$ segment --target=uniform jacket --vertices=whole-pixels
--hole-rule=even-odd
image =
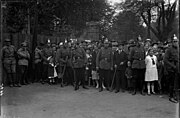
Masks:
[[[118,49],[114,54],[114,62],[113,60],[114,65],[117,65],[117,70],[125,70],[127,65],[128,57],[126,53],[122,50],[121,53]],[[123,64],[122,65],[119,63],[123,62]]]
[[[178,54],[179,56],[178,49],[178,48],[171,46],[173,47],[168,48],[165,53],[164,58],[164,65],[167,71],[169,71],[173,72],[178,71],[178,66],[179,64],[178,63],[179,59]]]
[[[14,46],[12,45],[8,46],[4,46],[2,49],[2,62],[5,64],[16,64],[16,50]]]
[[[87,59],[86,54],[83,48],[79,47],[73,50],[72,51],[72,64],[73,68],[81,68],[85,67],[86,62],[87,64]]]
[[[35,53],[35,63],[40,63],[42,60],[42,50],[37,47],[36,46]]]
[[[61,48],[57,50],[56,57],[56,62],[59,63],[60,63],[60,65],[68,64],[67,65],[67,66],[71,66],[71,50],[68,48]]]
[[[30,55],[28,51],[29,50],[25,50],[22,48],[20,48],[17,52],[19,58],[18,63],[18,65],[23,65],[28,66],[29,61],[30,57]]]
[[[42,51],[42,56],[43,64],[48,64],[49,62],[48,58],[52,56],[53,57],[54,56],[54,52],[52,48],[50,47],[45,47]]]
[[[129,60],[130,60],[132,64],[132,68],[139,69],[145,69],[146,67],[145,62],[145,58],[146,54],[145,53],[145,49],[142,47],[135,46],[135,48],[134,46],[130,52],[129,56]]]
[[[101,48],[97,55],[96,62],[96,66],[100,68],[100,69],[111,70],[109,69],[113,68],[113,54],[111,49],[109,48],[105,49],[107,48]]]

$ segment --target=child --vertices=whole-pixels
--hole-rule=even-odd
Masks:
[[[54,84],[55,83],[55,79],[58,75],[57,74],[56,68],[57,64],[56,66],[55,61],[53,57],[50,57],[48,58],[49,62],[48,72],[49,84]]]
[[[125,75],[127,79],[127,83],[128,85],[127,86],[130,94],[132,91],[131,92],[132,88],[132,83],[131,85],[132,77],[132,71],[130,62],[128,62],[127,65],[129,67],[126,68]]]
[[[153,94],[155,94],[154,89],[154,82],[157,81],[158,81],[158,77],[157,64],[157,58],[154,54],[152,47],[150,50],[149,48],[148,54],[145,59],[146,68],[145,77],[145,81],[147,82],[148,94],[149,95],[151,95],[151,91]],[[151,90],[150,89],[151,87]]]

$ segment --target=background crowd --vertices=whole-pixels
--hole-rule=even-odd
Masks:
[[[5,45],[2,50],[2,59],[4,71],[6,72],[6,77],[5,79],[7,83],[4,83],[5,87],[7,85],[11,87],[19,87],[33,83],[39,82],[43,84],[47,83],[51,85],[57,84],[61,85],[61,87],[70,85],[74,86],[74,90],[78,90],[80,85],[85,89],[90,89],[86,86],[91,86],[97,88],[101,92],[105,89],[112,92],[113,90],[115,93],[122,92],[128,92],[135,96],[138,90],[142,95],[161,94],[168,94],[171,102],[177,103],[179,99],[179,84],[180,86],[179,77],[179,40],[176,36],[172,36],[167,42],[152,42],[150,39],[142,40],[141,36],[136,39],[132,39],[127,42],[123,41],[119,42],[115,45],[107,39],[104,40],[104,42],[92,41],[88,42],[84,41],[71,40],[58,43],[60,44],[52,44],[49,39],[45,44],[41,43],[35,49],[33,58],[28,48],[28,42],[23,42],[20,49],[16,49],[11,43],[11,39],[5,39]],[[33,68],[29,68],[30,60],[33,59]],[[30,75],[34,75],[30,79]],[[31,72],[30,69],[35,69]]]

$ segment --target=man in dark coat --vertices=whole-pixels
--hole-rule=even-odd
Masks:
[[[72,67],[74,68],[74,72],[75,78],[74,76],[75,80],[75,90],[78,90],[79,88],[79,82],[81,81],[82,86],[84,89],[88,89],[89,88],[85,87],[85,66],[87,62],[86,54],[84,49],[78,45],[80,44],[78,42],[74,48],[73,50],[72,48]]]
[[[134,93],[133,91],[132,95],[135,95],[138,88],[138,84],[142,95],[144,95],[143,90],[143,85],[145,77],[145,67],[146,69],[145,60],[145,50],[143,46],[142,45],[143,43],[141,38],[139,37],[138,36],[136,46],[131,49],[130,52],[129,57],[129,61],[131,62],[133,74],[134,86],[133,84],[134,88]]]
[[[113,71],[113,55],[112,50],[113,49],[109,48],[109,44],[108,40],[105,40],[104,43],[104,47],[100,49],[100,50],[97,55],[96,60],[96,69],[99,70],[100,77],[99,80],[100,78],[99,83],[100,84],[99,87],[100,87],[99,92],[103,91],[103,87],[102,84],[104,79],[106,85],[106,89],[109,90],[110,84],[110,73],[112,69]]]
[[[11,40],[9,39],[5,39],[5,44],[6,44],[2,49],[2,58],[1,56],[3,68],[4,69],[7,75],[7,79],[9,80],[9,86],[11,87],[15,86],[13,87],[20,86],[15,82],[17,82],[16,77],[16,57],[17,53],[15,47],[16,46],[11,45]]]
[[[179,88],[178,85],[179,87],[179,81],[178,83],[179,79],[178,77],[179,73],[179,40],[177,38],[173,37],[172,40],[172,45],[166,50],[164,58],[164,63],[166,70],[168,74],[168,75],[167,79],[168,77],[169,89],[169,94],[170,92],[169,100],[174,103],[177,103],[177,99],[175,99],[174,92],[175,94],[175,90]]]
[[[42,83],[42,84],[46,83],[44,82],[47,81],[48,77],[48,71],[49,63],[49,59],[52,57],[54,57],[54,54],[53,49],[52,49],[50,40],[48,40],[47,45],[43,48],[42,53],[43,66],[43,70]]]
[[[116,74],[116,79],[115,77],[116,83],[116,88],[115,86],[116,90],[115,93],[118,93],[120,89],[121,86],[122,91],[123,93],[126,88],[127,81],[126,80],[125,76],[125,72],[127,65],[128,57],[123,48],[124,44],[121,42],[119,45],[118,49],[114,54],[114,61],[113,61],[115,69],[117,69]]]

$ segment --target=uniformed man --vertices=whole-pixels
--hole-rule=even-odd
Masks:
[[[25,85],[29,84],[27,73],[28,73],[28,68],[30,57],[30,55],[27,49],[27,42],[23,42],[21,45],[22,47],[17,51],[18,57],[18,62],[19,76],[19,83],[21,83],[21,85]]]
[[[35,48],[35,58],[34,62],[35,64],[35,76],[34,80],[35,78],[34,82],[40,82],[38,81],[42,80],[42,68],[43,70],[42,65],[42,51],[43,45],[41,42],[40,45]]]
[[[71,51],[69,47],[68,46],[68,42],[65,42],[63,46],[63,42],[62,44],[61,42],[62,46],[61,44],[60,47],[57,51],[56,58],[56,62],[60,64],[59,65],[58,73],[62,73],[63,71],[63,69],[65,69],[64,76],[63,74],[64,78],[63,78],[66,85],[70,85],[69,84],[73,85],[73,73],[72,75],[73,71],[71,65]],[[63,84],[65,83],[60,83]]]
[[[129,61],[131,62],[133,74],[134,86],[134,93],[133,91],[132,95],[135,95],[138,88],[138,84],[142,95],[145,95],[143,91],[143,85],[145,77],[145,56],[146,56],[144,47],[141,45],[143,45],[142,40],[139,36],[137,39],[137,41],[136,46],[131,49],[130,52],[129,57]]]
[[[2,59],[3,67],[7,75],[7,79],[9,82],[9,86],[11,87],[15,86],[13,87],[20,86],[15,82],[17,82],[16,77],[16,50],[14,46],[12,45],[11,44],[11,40],[9,39],[5,39],[5,45],[2,49]]]
[[[49,59],[54,56],[54,54],[53,49],[52,49],[50,40],[48,40],[47,45],[43,48],[42,53],[43,67],[43,74],[41,83],[44,84],[45,82],[48,78],[48,73]]]
[[[173,37],[172,40],[172,45],[166,50],[164,58],[164,63],[167,73],[168,77],[169,89],[170,97],[169,95],[169,100],[174,103],[177,103],[178,102],[176,98],[175,98],[176,96],[174,95],[175,91],[173,90],[177,89],[177,86],[174,86],[177,84],[179,87],[179,81],[178,83],[179,77],[178,79],[179,70],[179,66],[178,68],[179,64],[179,39],[178,41],[177,37]]]
[[[97,55],[96,60],[96,69],[99,70],[100,78],[99,85],[100,83],[99,87],[99,89],[100,87],[99,92],[103,91],[103,87],[102,84],[104,79],[106,85],[106,89],[109,90],[110,84],[110,73],[112,69],[113,71],[113,55],[112,51],[109,47],[109,42],[110,41],[106,40],[104,42],[104,47],[100,49],[100,50]]]
[[[118,48],[118,49],[114,54],[114,61],[113,61],[115,69],[117,69],[116,74],[116,79],[115,77],[116,82],[115,80],[116,84],[114,85],[116,85],[115,89],[116,89],[115,93],[118,93],[120,89],[120,86],[123,93],[124,92],[126,88],[127,82],[126,78],[125,77],[125,71],[127,66],[128,56],[124,50],[123,46],[124,46],[123,42],[120,42]]]
[[[74,72],[75,78],[74,76],[75,80],[75,90],[78,90],[79,88],[79,82],[81,81],[82,86],[84,89],[88,89],[89,88],[85,87],[85,66],[87,62],[86,54],[83,48],[79,46],[79,44],[78,42],[72,51],[72,67],[74,68]]]

